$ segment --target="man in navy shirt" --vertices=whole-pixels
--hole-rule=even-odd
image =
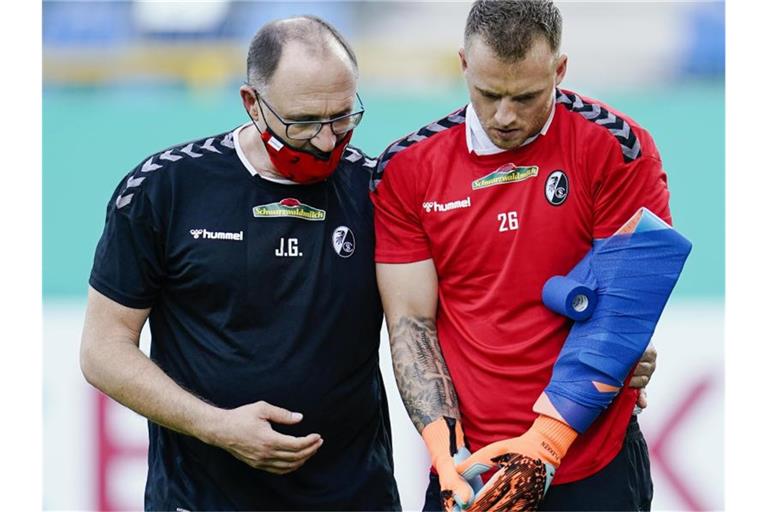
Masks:
[[[94,258],[81,351],[81,367],[89,383],[149,419],[149,466],[144,507],[165,510],[233,509],[392,510],[400,507],[393,471],[390,425],[378,357],[382,311],[376,288],[372,212],[367,189],[373,161],[347,144],[364,111],[357,93],[357,64],[353,51],[337,31],[316,17],[298,17],[267,24],[255,35],[248,54],[248,83],[239,92],[251,121],[231,131],[160,151],[140,163],[120,183],[108,204],[105,227]],[[152,336],[151,359],[138,350],[139,333],[148,318]]]

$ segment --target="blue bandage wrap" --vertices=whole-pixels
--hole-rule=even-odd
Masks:
[[[596,242],[591,250],[565,278],[557,276],[546,283],[542,293],[543,302],[551,309],[576,320],[573,325],[555,364],[552,377],[544,393],[560,417],[579,433],[584,432],[617,395],[627,376],[647,347],[661,314],[678,279],[692,246],[688,240],[644,207],[633,216],[634,232],[629,232],[624,228],[609,238]],[[575,287],[581,287],[581,293],[595,292],[588,307],[592,314],[588,318],[573,316],[573,310],[584,306],[570,296]]]

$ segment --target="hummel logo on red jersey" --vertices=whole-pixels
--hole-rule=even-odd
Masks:
[[[467,208],[471,207],[471,200],[468,195],[465,199],[459,200],[454,201],[446,203],[440,203],[436,201],[429,201],[423,203],[423,207],[427,213],[436,212],[443,212],[452,210],[460,208]]]

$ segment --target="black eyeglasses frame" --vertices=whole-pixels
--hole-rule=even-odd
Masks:
[[[264,98],[263,95],[253,88],[261,114],[264,118],[264,113],[261,107],[262,102],[266,105],[270,112],[283,124],[285,137],[294,140],[310,140],[318,135],[322,130],[325,125],[330,125],[332,132],[336,135],[344,135],[358,126],[362,120],[365,109],[362,100],[357,92],[355,94],[356,98],[360,105],[360,110],[334,118],[322,121],[317,121],[313,120],[307,121],[287,121],[279,114],[275,110]],[[291,126],[308,126],[310,125],[317,125],[317,130],[310,136],[303,135],[300,137],[291,136],[288,132]],[[354,117],[359,115],[359,118],[352,127],[345,130],[339,133],[334,129],[334,123]]]

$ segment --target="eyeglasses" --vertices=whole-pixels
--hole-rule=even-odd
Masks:
[[[330,125],[332,132],[336,135],[343,135],[356,127],[362,119],[365,110],[359,94],[355,94],[360,109],[354,112],[323,121],[288,121],[282,118],[268,102],[264,99],[262,95],[257,93],[257,100],[260,104],[263,102],[274,116],[284,125],[286,137],[295,140],[308,140],[313,138],[319,134],[324,125]],[[259,106],[260,110],[263,117],[263,111]]]

